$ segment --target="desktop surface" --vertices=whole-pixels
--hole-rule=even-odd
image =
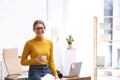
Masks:
[[[91,77],[89,76],[85,76],[79,77],[81,76],[74,76],[76,77],[64,78],[61,80],[91,80]]]

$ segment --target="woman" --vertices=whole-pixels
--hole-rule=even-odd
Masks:
[[[31,39],[32,40],[27,41],[24,47],[21,59],[21,63],[23,66],[27,66],[30,65],[29,67],[29,71],[28,80],[40,80],[42,76],[43,77],[46,74],[48,73],[51,74],[57,78],[58,76],[57,77],[57,72],[55,67],[53,53],[53,45],[51,41],[47,39],[44,38],[44,34],[46,29],[44,22],[40,20],[36,20],[33,24],[33,31],[34,31],[36,35],[35,38]],[[30,59],[27,57],[30,56]]]

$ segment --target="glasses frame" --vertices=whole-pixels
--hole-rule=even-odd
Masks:
[[[40,30],[44,30],[46,28],[42,27],[35,27],[34,29],[38,31]]]

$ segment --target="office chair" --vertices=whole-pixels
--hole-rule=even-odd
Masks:
[[[5,80],[17,80],[17,77],[21,75],[23,71],[22,69],[22,65],[21,67],[18,55],[18,48],[4,48],[3,51],[3,57],[5,64],[8,74],[5,78]]]

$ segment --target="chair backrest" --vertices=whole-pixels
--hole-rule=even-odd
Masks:
[[[8,72],[8,75],[15,74],[21,74],[22,72],[22,65],[21,67],[18,55],[18,48],[4,48],[3,51],[3,58]]]

